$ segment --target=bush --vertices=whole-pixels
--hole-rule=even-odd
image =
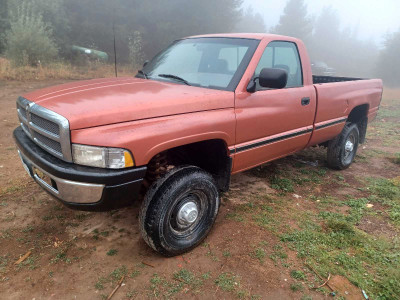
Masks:
[[[7,31],[6,36],[7,47],[6,50],[6,55],[16,66],[29,65],[38,65],[52,61],[58,52],[55,44],[52,38],[52,30],[48,25],[44,23],[41,15],[33,13],[31,3],[23,3],[17,10],[10,20],[10,30]]]

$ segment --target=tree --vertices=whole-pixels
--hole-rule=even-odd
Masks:
[[[5,32],[9,29],[8,14],[8,2],[7,0],[4,0],[0,1],[0,55],[5,49],[6,43],[5,41],[6,37]]]
[[[311,40],[309,50],[310,56],[313,61],[320,61],[325,62],[328,66],[336,69],[338,75],[360,77],[368,77],[372,76],[373,68],[375,64],[378,53],[378,49],[374,42],[361,40],[357,37],[357,30],[347,27],[342,29],[338,12],[329,6],[323,8],[314,25],[314,33]]]
[[[144,61],[144,55],[142,47],[142,37],[140,32],[136,30],[133,34],[133,36],[129,38],[129,45],[128,43],[129,51],[129,56],[130,62],[134,69],[137,69],[142,66],[142,65]]]
[[[69,42],[68,35],[70,29],[68,15],[66,14],[64,2],[66,0],[9,0],[9,8],[10,14],[16,14],[19,7],[28,4],[30,7],[32,14],[41,16],[44,23],[51,27],[53,34],[53,38],[57,45],[64,50],[66,46],[70,44]]]
[[[248,7],[248,8],[243,15],[240,20],[237,24],[235,28],[236,31],[241,32],[257,32],[261,33],[266,32],[266,26],[263,18],[261,14],[257,13],[254,13],[253,9],[252,7]]]
[[[32,3],[27,2],[20,5],[10,17],[10,28],[6,34],[6,39],[7,45],[6,52],[6,56],[12,60],[17,65],[36,65],[41,63],[45,63],[53,59],[57,54],[57,49],[52,37],[52,29],[46,24],[45,24],[41,15],[33,12]]]
[[[289,0],[286,5],[283,13],[280,17],[279,23],[272,30],[274,33],[291,36],[301,39],[307,44],[311,38],[313,28],[311,19],[307,15],[307,7],[303,0]]]
[[[115,27],[118,57],[118,62],[129,62],[129,39],[135,31],[140,31],[143,41],[143,51],[148,59],[176,39],[191,35],[220,32],[231,32],[235,27],[237,21],[240,17],[242,0],[221,0],[217,1],[207,0],[202,1],[194,0],[171,0],[167,2],[163,0],[142,1],[138,0],[69,0],[64,3],[71,27],[70,36],[71,43],[85,47],[94,48],[107,52],[113,58],[113,25],[115,21]]]
[[[377,70],[378,76],[382,78],[385,84],[395,87],[400,87],[400,60],[399,56],[400,50],[400,27],[399,30],[396,32],[387,36],[385,42],[385,46],[382,50],[379,57],[378,61]]]

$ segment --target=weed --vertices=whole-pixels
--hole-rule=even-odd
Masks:
[[[265,259],[266,254],[265,250],[259,247],[260,248],[256,248],[252,253],[251,256],[259,260],[260,263],[263,263]]]
[[[103,290],[104,289],[104,285],[107,281],[108,280],[104,277],[100,277],[97,282],[96,282],[94,286],[95,288],[95,289],[99,290]]]
[[[34,229],[34,227],[30,225],[29,225],[23,229],[22,230],[23,233],[29,233],[33,231]]]
[[[235,290],[239,285],[240,287],[240,282],[238,276],[234,275],[233,273],[229,273],[225,272],[225,273],[220,274],[216,280],[215,279],[215,284],[223,290],[226,291],[231,291]]]
[[[110,249],[106,254],[109,256],[113,256],[117,254],[118,252],[118,250],[114,249]]]
[[[294,192],[293,183],[290,179],[286,178],[281,178],[277,176],[273,176],[270,181],[272,189],[273,188],[279,190],[283,192]]]
[[[126,266],[122,265],[124,266],[119,267],[114,270],[109,274],[109,278],[111,278],[113,282],[120,280],[121,278],[127,274],[127,270]]]
[[[174,278],[178,280],[187,284],[191,284],[194,280],[195,278],[194,274],[189,271],[185,269],[182,269],[172,275],[174,276]]]
[[[134,298],[138,293],[137,291],[133,289],[134,290],[131,290],[126,293],[126,297],[130,299]]]
[[[304,288],[302,284],[303,283],[294,283],[290,285],[290,289],[295,292],[298,291],[302,291]]]
[[[139,276],[141,273],[139,270],[135,270],[134,272],[133,270],[129,276],[130,278],[134,278]]]
[[[235,212],[231,212],[231,213],[226,214],[226,218],[229,219],[235,220],[235,221],[239,222],[243,222],[244,220],[243,216]]]
[[[336,233],[350,234],[354,234],[354,229],[352,225],[347,222],[342,220],[330,219],[329,219],[327,223],[327,227],[331,230]]]
[[[303,280],[303,282],[306,278],[306,277],[303,271],[297,270],[292,270],[290,273],[291,277],[296,279],[299,280]]]

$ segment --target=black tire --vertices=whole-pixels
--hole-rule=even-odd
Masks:
[[[174,256],[186,252],[195,247],[206,237],[212,226],[216,218],[218,212],[220,201],[217,187],[212,176],[198,167],[190,166],[186,166],[173,169],[151,185],[142,204],[139,216],[141,234],[148,245],[155,250],[165,256]],[[188,224],[189,214],[184,218],[178,218],[189,211],[184,208],[188,207],[198,212],[197,217],[193,223]],[[192,216],[197,214],[193,212]]]
[[[356,124],[347,123],[341,133],[336,138],[328,142],[327,158],[328,166],[333,169],[342,170],[348,168],[354,160],[358,148],[359,140],[359,132],[358,128]]]

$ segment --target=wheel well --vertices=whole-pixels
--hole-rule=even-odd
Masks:
[[[228,153],[228,149],[224,140],[214,139],[189,144],[169,149],[154,156],[149,162],[146,177],[148,184],[155,180],[164,173],[168,171],[169,167],[183,165],[193,165],[199,167],[208,172],[213,176],[216,181],[218,188],[223,191],[227,191],[229,188],[232,161]]]
[[[347,121],[353,123],[357,124],[359,130],[360,136],[360,143],[364,143],[366,135],[367,126],[368,120],[367,116],[368,114],[369,106],[368,104],[364,104],[362,105],[356,106],[350,113]]]

